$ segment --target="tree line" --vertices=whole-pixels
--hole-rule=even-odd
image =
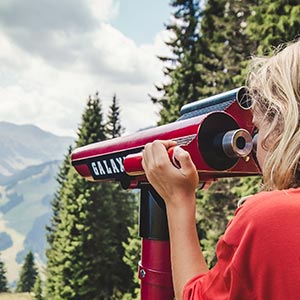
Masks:
[[[134,195],[131,191],[123,190],[119,184],[110,182],[92,183],[79,176],[70,163],[70,148],[61,167],[57,177],[59,187],[52,202],[53,214],[51,222],[47,228],[47,238],[49,246],[46,252],[47,260],[47,270],[46,291],[47,299],[107,299],[112,296],[117,298],[134,288],[132,281],[132,272],[129,266],[123,261],[124,249],[122,243],[129,237],[128,228],[136,222],[135,213],[137,206]],[[116,96],[114,96],[106,120],[102,108],[102,104],[98,93],[88,98],[87,104],[82,116],[82,121],[78,129],[74,148],[120,136],[123,130],[120,120],[120,109]]]
[[[299,33],[300,18],[299,20],[300,6],[297,0],[247,0],[243,1],[227,0],[208,0],[203,3],[198,0],[173,0],[169,2],[173,9],[172,17],[165,28],[171,32],[171,37],[166,43],[171,51],[171,56],[159,57],[164,63],[163,72],[168,81],[156,84],[158,95],[150,95],[152,102],[160,107],[160,120],[158,125],[175,121],[178,117],[180,109],[184,104],[222,92],[244,84],[248,58],[254,54],[266,54],[270,47],[294,39]],[[52,202],[53,215],[47,230],[48,248],[46,252],[47,260],[45,289],[44,294],[46,299],[75,299],[138,299],[137,263],[140,253],[137,220],[137,193],[124,190],[116,183],[89,183],[75,172],[70,163],[70,146],[56,178],[59,185]],[[207,191],[197,191],[197,201],[199,209],[197,213],[197,225],[200,241],[207,259],[211,267],[215,262],[214,249],[216,241],[225,228],[228,221],[233,214],[238,198],[259,191],[260,177],[227,179],[216,181]],[[120,136],[123,132],[120,116],[120,107],[115,95],[105,119],[99,92],[88,98],[77,133],[74,148]]]

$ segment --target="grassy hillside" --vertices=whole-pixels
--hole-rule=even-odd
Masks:
[[[16,294],[8,293],[0,293],[0,300],[33,300],[33,297],[28,293],[14,293]]]

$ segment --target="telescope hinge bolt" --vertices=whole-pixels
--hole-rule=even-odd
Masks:
[[[146,274],[146,271],[144,269],[140,269],[140,278],[145,278]]]

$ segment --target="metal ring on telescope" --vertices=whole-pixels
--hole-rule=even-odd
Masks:
[[[222,142],[222,147],[225,154],[229,157],[244,157],[248,156],[251,152],[253,147],[252,137],[248,131],[244,129],[236,129],[238,130],[234,130],[226,132],[223,137]]]

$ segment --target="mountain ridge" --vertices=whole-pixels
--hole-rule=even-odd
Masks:
[[[0,121],[0,137],[2,145],[0,149],[0,236],[4,239],[1,245],[1,259],[5,263],[8,281],[12,284],[18,279],[21,266],[25,257],[29,250],[33,252],[38,266],[42,269],[46,262],[45,251],[47,246],[46,237],[46,226],[50,221],[52,213],[51,201],[58,186],[57,180],[56,180],[61,163],[74,141],[73,137],[61,137],[49,132],[45,131],[34,125],[29,124],[23,125],[17,125],[12,123]]]
[[[48,161],[52,161],[62,159],[62,153],[67,153],[67,147],[73,144],[73,137],[63,137],[55,135],[51,132],[45,131],[38,127],[30,124],[20,125],[2,121],[0,124],[0,139],[2,142],[0,149],[0,180],[4,176],[9,176],[13,175],[20,170],[24,169],[28,166],[33,165],[38,165]]]

